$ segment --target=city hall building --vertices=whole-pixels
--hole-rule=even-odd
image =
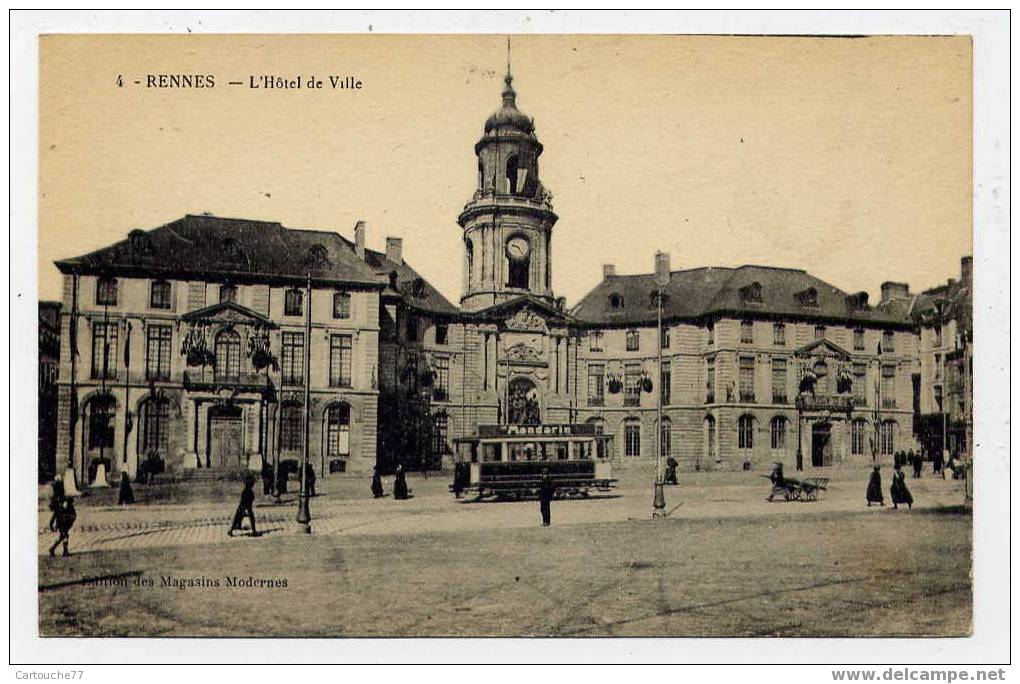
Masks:
[[[476,434],[481,424],[591,423],[613,438],[606,448],[616,464],[648,463],[658,443],[686,469],[733,469],[778,461],[810,469],[916,448],[913,423],[920,365],[918,326],[906,285],[885,282],[881,301],[871,304],[866,293],[846,293],[802,270],[753,266],[672,270],[662,291],[662,327],[659,331],[654,275],[620,275],[604,264],[602,281],[572,308],[555,295],[551,240],[557,219],[539,169],[542,149],[532,120],[518,110],[509,73],[499,109],[490,116],[476,145],[477,185],[457,220],[463,234],[463,284],[458,306],[450,302],[405,261],[400,238],[387,238],[385,253],[366,249],[366,227],[360,221],[349,238],[330,231],[296,230],[271,222],[192,214],[150,230],[132,230],[123,240],[98,251],[56,262],[63,275],[57,438],[58,471],[71,466],[81,482],[91,481],[100,462],[108,472],[135,472],[152,458],[177,471],[259,470],[263,464],[299,459],[306,449],[319,477],[369,471],[423,445],[433,468],[452,453],[453,439]]]

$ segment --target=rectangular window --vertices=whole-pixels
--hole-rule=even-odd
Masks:
[[[332,335],[330,339],[329,380],[331,387],[350,387],[352,383],[352,335]]]
[[[896,423],[893,421],[886,421],[880,425],[880,453],[884,455],[893,455],[895,448],[895,433]]]
[[[636,457],[640,456],[641,450],[641,444],[640,423],[636,421],[627,421],[624,428],[625,432],[625,455],[631,457]]]
[[[943,389],[941,385],[934,385],[933,388],[933,394],[936,410],[940,412],[943,411]]]
[[[170,325],[151,325],[147,329],[146,376],[146,380],[166,381],[170,379],[171,347],[171,340],[172,330]]]
[[[282,382],[286,385],[298,385],[303,383],[304,347],[304,334],[295,332],[283,332],[282,337],[281,370]]]
[[[707,336],[707,345],[714,345],[714,323],[709,323],[706,330]]]
[[[419,322],[417,317],[411,314],[408,314],[405,320],[405,338],[409,341],[418,341],[419,337]]]
[[[627,364],[625,368],[624,401],[624,406],[640,406],[641,381],[641,368],[640,364]]]
[[[864,334],[864,329],[855,329],[853,335],[853,347],[855,351],[862,351],[865,349]]]
[[[670,329],[664,326],[660,332],[660,347],[663,349],[668,349],[670,345]]]
[[[785,417],[778,416],[772,419],[770,427],[771,448],[774,450],[783,450],[786,446],[786,430],[787,422]]]
[[[110,278],[101,278],[97,281],[96,292],[96,304],[100,306],[116,306],[118,295],[118,284],[116,279]]]
[[[333,319],[349,319],[351,316],[351,295],[346,292],[336,292],[333,296]]]
[[[932,328],[933,336],[933,347],[940,347],[942,344],[942,325],[937,324]]]
[[[435,377],[434,381],[433,396],[435,400],[441,401],[445,401],[449,400],[449,366],[450,360],[446,357],[437,357],[434,362]]]
[[[282,451],[292,451],[301,450],[303,443],[303,407],[297,404],[289,404],[281,406],[280,431],[280,446]]]
[[[432,449],[434,454],[445,454],[449,452],[447,440],[448,426],[448,417],[444,414],[435,415],[434,421],[433,440]]]
[[[591,406],[600,406],[604,405],[605,380],[605,369],[603,364],[588,364],[588,404]]]
[[[668,418],[664,418],[660,430],[660,453],[663,458],[667,458],[671,452],[671,422]]]
[[[826,335],[826,327],[820,325],[815,327],[814,332],[814,336],[816,340],[825,339]]]
[[[163,281],[153,281],[150,286],[150,308],[167,310],[171,308],[171,286],[169,282]]]
[[[715,360],[713,358],[706,361],[706,394],[705,403],[715,403],[715,389],[716,385],[715,370]]]
[[[219,294],[219,303],[237,303],[238,295],[238,290],[235,285],[227,284],[220,285]]]
[[[942,369],[941,354],[934,354],[934,378],[936,381],[941,380],[942,373]]]
[[[593,352],[599,352],[603,351],[603,332],[599,330],[596,330],[589,332],[589,349]]]
[[[300,316],[303,312],[303,291],[292,287],[285,292],[285,300],[284,313],[288,316]]]
[[[896,365],[885,365],[882,367],[881,386],[881,392],[882,398],[881,402],[882,408],[895,408],[896,404],[895,389],[895,383]]]
[[[774,358],[771,363],[772,365],[772,402],[778,404],[787,404],[787,360],[784,358]]]
[[[755,361],[754,357],[741,357],[739,361],[739,398],[741,403],[755,403],[755,384],[754,380],[755,370]]]
[[[639,331],[635,330],[628,330],[626,333],[626,351],[638,351],[640,347],[640,342]]]
[[[754,343],[754,337],[753,335],[754,329],[752,321],[742,321],[740,325],[741,333],[741,343],[750,344]]]
[[[437,323],[435,326],[435,343],[438,345],[448,345],[448,325],[444,323]]]
[[[660,370],[660,400],[663,405],[668,405],[671,401],[671,365],[670,361],[663,361]]]
[[[853,392],[856,404],[860,406],[867,406],[867,389],[866,372],[867,368],[865,362],[853,362],[852,366],[853,380]]]
[[[851,427],[851,453],[854,455],[860,455],[864,454],[866,423],[862,420],[854,420]]]
[[[774,343],[775,346],[785,346],[785,325],[781,323],[773,323]]]
[[[113,379],[117,377],[118,327],[117,323],[93,323],[92,369],[91,376],[94,379]]]
[[[884,331],[883,334],[882,348],[883,352],[887,353],[891,353],[895,351],[894,337],[894,333],[890,331]]]

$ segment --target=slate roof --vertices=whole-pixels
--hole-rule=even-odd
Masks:
[[[429,313],[452,316],[460,312],[459,308],[450,302],[430,283],[425,279],[405,261],[397,263],[386,258],[385,254],[367,248],[365,261],[386,284],[383,296],[399,297],[408,307]],[[390,273],[396,273],[396,290],[391,286]]]
[[[972,296],[971,289],[965,284],[958,280],[951,280],[947,284],[926,290],[918,295],[911,312],[912,317],[919,323],[933,322],[939,319],[938,306],[942,307],[944,315],[943,320],[956,320],[961,332],[972,333]]]
[[[303,280],[309,275],[316,281],[327,281],[378,288],[383,284],[374,270],[357,257],[349,243],[336,232],[289,229],[279,223],[201,215],[186,216],[149,231],[133,230],[126,238],[107,247],[76,257],[55,262],[60,271],[85,273],[162,275],[169,277],[260,279],[286,278]]]
[[[861,295],[851,295],[801,270],[749,265],[737,267],[708,267],[670,272],[670,283],[665,288],[664,318],[694,320],[726,315],[768,318],[810,319],[878,324],[910,325],[910,317],[900,312],[876,307],[854,305],[854,300]],[[657,289],[653,274],[606,277],[570,311],[576,318],[593,325],[610,327],[653,323],[656,317],[656,305],[651,293]],[[812,289],[815,294],[815,306],[800,303]],[[610,306],[610,298],[613,293],[623,298],[620,308]],[[760,292],[760,302],[741,294],[756,289]]]

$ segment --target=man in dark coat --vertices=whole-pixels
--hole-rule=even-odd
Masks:
[[[281,462],[276,473],[276,491],[275,493],[277,497],[287,493],[288,473],[287,463]]]
[[[666,471],[664,484],[678,485],[677,477],[678,461],[671,455],[667,458],[666,465]]]
[[[911,508],[913,500],[910,492],[905,483],[905,475],[900,467],[896,467],[893,475],[893,479],[891,487],[891,498],[895,509],[898,508],[898,504],[903,503],[907,504],[908,508]]]
[[[49,549],[49,554],[54,557],[56,548],[62,544],[63,546],[63,556],[69,556],[69,533],[76,519],[76,511],[73,502],[73,497],[66,497],[61,500],[59,508],[56,512],[55,523],[59,537]]]
[[[49,508],[51,512],[51,516],[48,526],[51,531],[56,531],[56,525],[58,514],[62,507],[65,496],[65,489],[64,484],[61,478],[57,477],[51,484],[52,492],[49,504]]]
[[[127,472],[122,472],[121,482],[120,484],[118,500],[118,505],[129,505],[134,504],[135,501],[131,485],[129,476]]]
[[[909,452],[912,468],[913,466],[913,478],[920,478],[923,464],[923,460],[920,454],[912,450]]]
[[[380,498],[384,496],[384,492],[380,472],[379,474],[378,468],[375,468],[373,474],[371,486],[371,491],[374,498]]]
[[[783,464],[780,462],[776,462],[769,478],[772,483],[772,489],[769,496],[767,497],[767,501],[772,502],[776,494],[784,495],[789,499],[785,478],[783,471]]]
[[[945,477],[944,472],[944,460],[942,451],[939,449],[935,451],[933,458],[933,473]]]
[[[254,489],[254,478],[250,476],[245,479],[244,488],[242,491],[239,504],[234,515],[228,535],[232,537],[235,530],[241,529],[242,524],[244,517],[249,517],[251,528],[251,536],[259,536],[256,525],[255,516],[253,510],[253,505],[255,498]]]
[[[549,474],[547,468],[542,471],[542,478],[539,490],[539,500],[543,526],[549,526],[551,523],[551,501],[555,493],[555,487]]]
[[[401,465],[398,465],[396,471],[394,483],[393,487],[394,499],[401,500],[405,500],[409,498],[409,491],[406,480],[406,475]]]
[[[870,476],[866,494],[867,501],[869,508],[874,502],[884,507],[884,499],[882,491],[882,487],[880,471],[880,467],[875,465]]]

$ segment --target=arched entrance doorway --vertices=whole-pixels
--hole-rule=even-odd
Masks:
[[[832,466],[832,449],[831,424],[827,422],[821,422],[812,424],[811,462],[813,467]]]
[[[235,404],[217,404],[209,408],[208,423],[206,465],[210,468],[227,468],[243,466],[243,415],[242,408]]]
[[[519,377],[514,379],[510,382],[508,395],[508,420],[509,424],[528,425],[537,425],[541,423],[541,414],[537,389],[534,383],[528,378]]]
[[[118,404],[111,394],[99,394],[87,400],[83,409],[83,435],[84,457],[83,462],[85,481],[91,483],[95,478],[99,462],[103,463],[108,475],[112,465],[115,441],[115,433],[114,420]]]

